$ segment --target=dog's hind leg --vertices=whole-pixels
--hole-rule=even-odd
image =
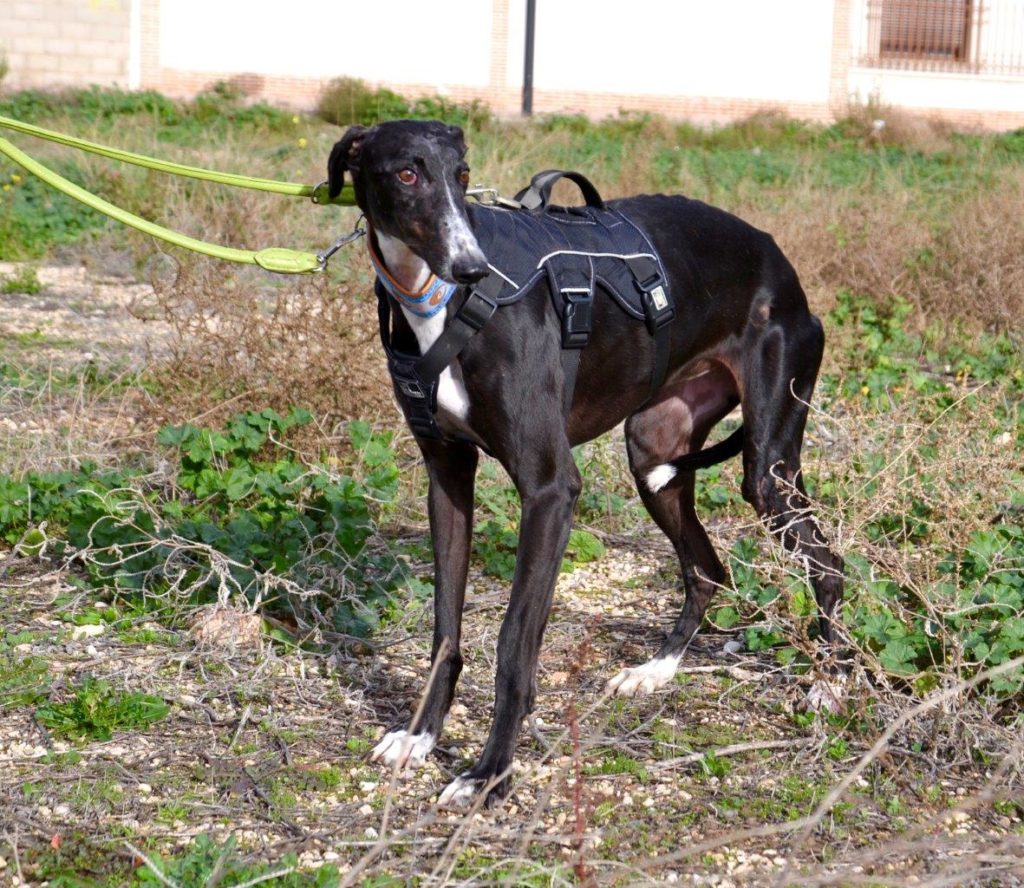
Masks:
[[[743,495],[770,529],[805,567],[807,578],[814,591],[818,608],[822,653],[828,653],[835,640],[835,619],[843,588],[843,560],[829,546],[811,508],[801,473],[801,449],[808,409],[822,353],[824,340],[820,322],[803,308],[771,312],[771,318],[754,336],[743,354],[744,368],[743,416],[745,429]],[[811,705],[834,706],[836,700],[810,700]]]
[[[460,650],[461,627],[471,541],[475,471],[479,455],[474,445],[419,440],[429,475],[428,509],[435,564],[434,591],[434,623],[432,657],[434,677],[428,689],[419,717],[406,728],[389,732],[376,746],[371,757],[393,765],[417,767],[422,764],[436,743],[449,710],[463,662]]]
[[[710,428],[736,404],[735,384],[725,367],[717,366],[702,377],[681,382],[667,388],[652,405],[630,417],[626,425],[627,446],[630,464],[642,500],[654,520],[669,538],[679,558],[685,591],[684,607],[678,621],[656,655],[647,664],[624,669],[609,681],[609,690],[622,696],[650,693],[670,682],[685,651],[700,625],[711,598],[726,578],[726,573],[695,511],[695,473],[691,471],[669,477],[667,464],[678,456],[699,450]]]

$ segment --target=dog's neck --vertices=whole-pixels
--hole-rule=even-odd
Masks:
[[[403,242],[376,230],[374,233],[381,258],[387,270],[395,281],[404,289],[411,293],[416,293],[424,288],[431,275],[430,269],[426,262],[409,249]]]

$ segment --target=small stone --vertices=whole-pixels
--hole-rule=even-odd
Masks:
[[[99,636],[105,632],[105,626],[102,624],[84,624],[86,625],[76,626],[72,632],[72,639],[75,640],[86,638]]]
[[[370,816],[374,813],[372,808],[369,804],[365,804],[359,808],[359,813],[364,816]]]
[[[375,828],[371,826],[366,828],[364,832],[364,836],[369,839],[376,839],[378,836],[378,832]]]

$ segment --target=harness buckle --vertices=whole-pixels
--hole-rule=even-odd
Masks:
[[[592,314],[593,296],[590,290],[585,291],[561,290],[564,301],[564,308],[562,318],[562,349],[580,349],[587,345],[592,328]]]
[[[477,332],[488,322],[497,309],[497,303],[478,289],[473,289],[464,303],[457,313],[457,317]]]
[[[652,286],[645,284],[642,288],[642,303],[645,315],[645,322],[650,334],[654,335],[657,331],[672,321],[676,315],[672,302],[659,277]]]
[[[411,398],[422,400],[426,398],[426,393],[418,381],[406,378],[404,379],[396,379],[399,387],[403,394]]]

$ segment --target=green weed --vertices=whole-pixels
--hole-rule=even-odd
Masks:
[[[333,603],[335,627],[351,634],[367,634],[392,605],[391,590],[410,577],[398,559],[365,551],[365,545],[375,528],[375,514],[394,498],[398,474],[388,434],[375,434],[366,423],[351,423],[349,432],[363,474],[360,480],[311,469],[281,443],[292,429],[310,422],[310,414],[297,410],[283,417],[270,409],[240,414],[219,431],[187,425],[162,428],[156,439],[177,460],[178,468],[169,484],[155,489],[146,483],[144,468],[99,471],[93,464],[58,473],[29,473],[20,480],[0,475],[0,537],[14,544],[44,525],[56,548],[84,554],[90,584],[127,594],[164,592],[173,584],[197,601],[208,600],[226,585],[240,595],[254,601],[264,588],[264,577],[284,577],[310,586],[332,564],[358,581],[359,594]],[[309,559],[311,547],[320,543],[318,559]]]
[[[143,728],[164,718],[169,713],[169,707],[162,698],[137,692],[119,693],[105,680],[88,677],[74,689],[72,696],[63,702],[50,702],[37,707],[36,719],[57,734],[78,740],[92,739],[109,740],[115,730],[130,730]]]
[[[612,775],[627,774],[632,776],[642,783],[650,781],[650,774],[643,763],[621,752],[606,752],[599,763],[594,764],[586,763],[582,769],[583,773],[589,776],[600,775]]]
[[[36,270],[30,266],[23,266],[16,274],[4,276],[0,283],[0,294],[20,294],[33,295],[39,293],[42,289],[42,285],[38,278]]]
[[[46,662],[43,658],[31,655],[27,656],[15,650],[15,645],[21,643],[12,640],[17,636],[6,636],[4,642],[0,642],[0,710],[16,707],[35,705],[46,697],[52,679]]]
[[[312,872],[300,870],[295,854],[283,856],[276,864],[253,864],[248,862],[233,835],[220,844],[207,835],[200,835],[181,853],[168,857],[157,854],[147,855],[159,874],[155,873],[147,866],[140,866],[136,871],[132,885],[145,886],[173,884],[192,886],[206,885],[215,880],[217,884],[234,885],[259,883],[270,888],[333,888],[340,883],[340,874],[334,866],[326,865]]]

